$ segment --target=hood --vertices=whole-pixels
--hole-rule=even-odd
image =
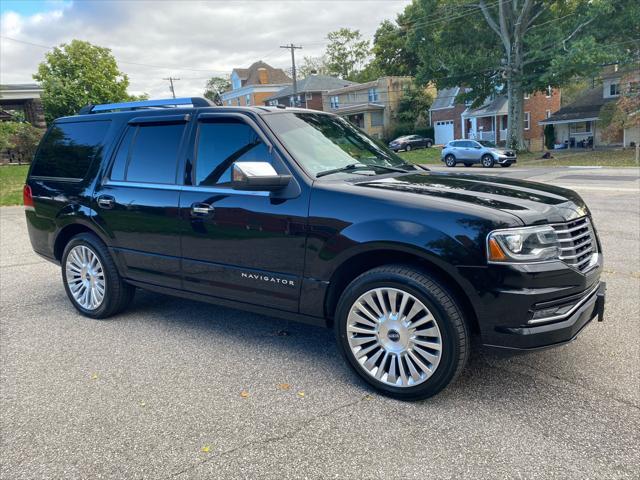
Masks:
[[[516,216],[526,225],[564,222],[587,215],[588,210],[584,202],[577,193],[571,190],[539,183],[494,176],[425,172],[421,172],[391,177],[387,177],[366,181],[358,181],[354,184],[359,187],[405,192],[416,196],[416,201],[421,202],[420,198],[433,200],[444,199],[500,210]]]

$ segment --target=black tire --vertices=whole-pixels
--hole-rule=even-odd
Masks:
[[[431,141],[427,141],[425,147],[426,148],[431,148],[433,144],[432,143]]]
[[[73,305],[82,315],[96,319],[106,318],[122,311],[129,305],[135,295],[135,287],[123,281],[112,258],[103,242],[95,234],[83,233],[73,237],[65,247],[61,261],[61,269],[63,284],[68,297]],[[66,278],[66,267],[69,254],[73,248],[79,246],[84,246],[91,250],[98,258],[102,266],[105,280],[105,290],[102,302],[98,307],[92,310],[85,308],[76,301],[72,294]]]
[[[454,155],[452,154],[447,154],[445,157],[445,165],[452,168],[456,166],[456,159]]]
[[[334,326],[339,349],[347,362],[356,373],[368,383],[384,394],[403,400],[419,400],[433,396],[442,390],[459,375],[467,362],[470,348],[470,335],[462,310],[454,297],[444,286],[425,272],[403,265],[390,265],[375,268],[364,273],[351,282],[340,297],[336,311]],[[350,347],[347,329],[349,314],[354,303],[360,296],[373,289],[383,287],[402,290],[415,297],[427,307],[433,316],[441,334],[442,342],[440,361],[431,376],[417,385],[405,386],[395,386],[376,379],[359,363]]]
[[[473,164],[469,163],[464,163],[464,166],[467,167],[472,167]]]
[[[503,163],[499,165],[502,166],[500,167],[507,168],[511,166],[511,163]]]
[[[482,156],[481,162],[483,167],[487,168],[491,168],[494,166],[495,162],[493,156],[489,154],[486,154]]]
[[[412,150],[412,147],[409,143],[405,148],[406,151],[408,152]]]

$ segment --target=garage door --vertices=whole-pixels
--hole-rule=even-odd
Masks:
[[[437,121],[434,128],[435,144],[445,144],[454,139],[454,121]]]

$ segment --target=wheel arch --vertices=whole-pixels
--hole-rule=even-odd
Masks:
[[[103,235],[98,232],[98,229],[83,222],[79,222],[75,223],[68,223],[61,228],[54,241],[53,249],[54,257],[57,261],[61,261],[64,250],[69,241],[75,236],[82,233],[87,233],[94,234],[104,242],[106,243]]]
[[[475,334],[480,332],[477,314],[471,301],[462,284],[463,280],[448,270],[435,258],[418,254],[414,252],[392,247],[382,247],[357,253],[347,259],[333,272],[325,298],[325,311],[329,326],[331,326],[340,296],[348,284],[364,272],[383,265],[398,264],[416,268],[433,277],[441,283],[458,301],[471,331]]]

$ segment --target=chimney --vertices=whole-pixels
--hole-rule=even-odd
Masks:
[[[258,78],[259,84],[268,84],[268,73],[266,69],[267,68],[261,67],[259,68],[258,69]]]

